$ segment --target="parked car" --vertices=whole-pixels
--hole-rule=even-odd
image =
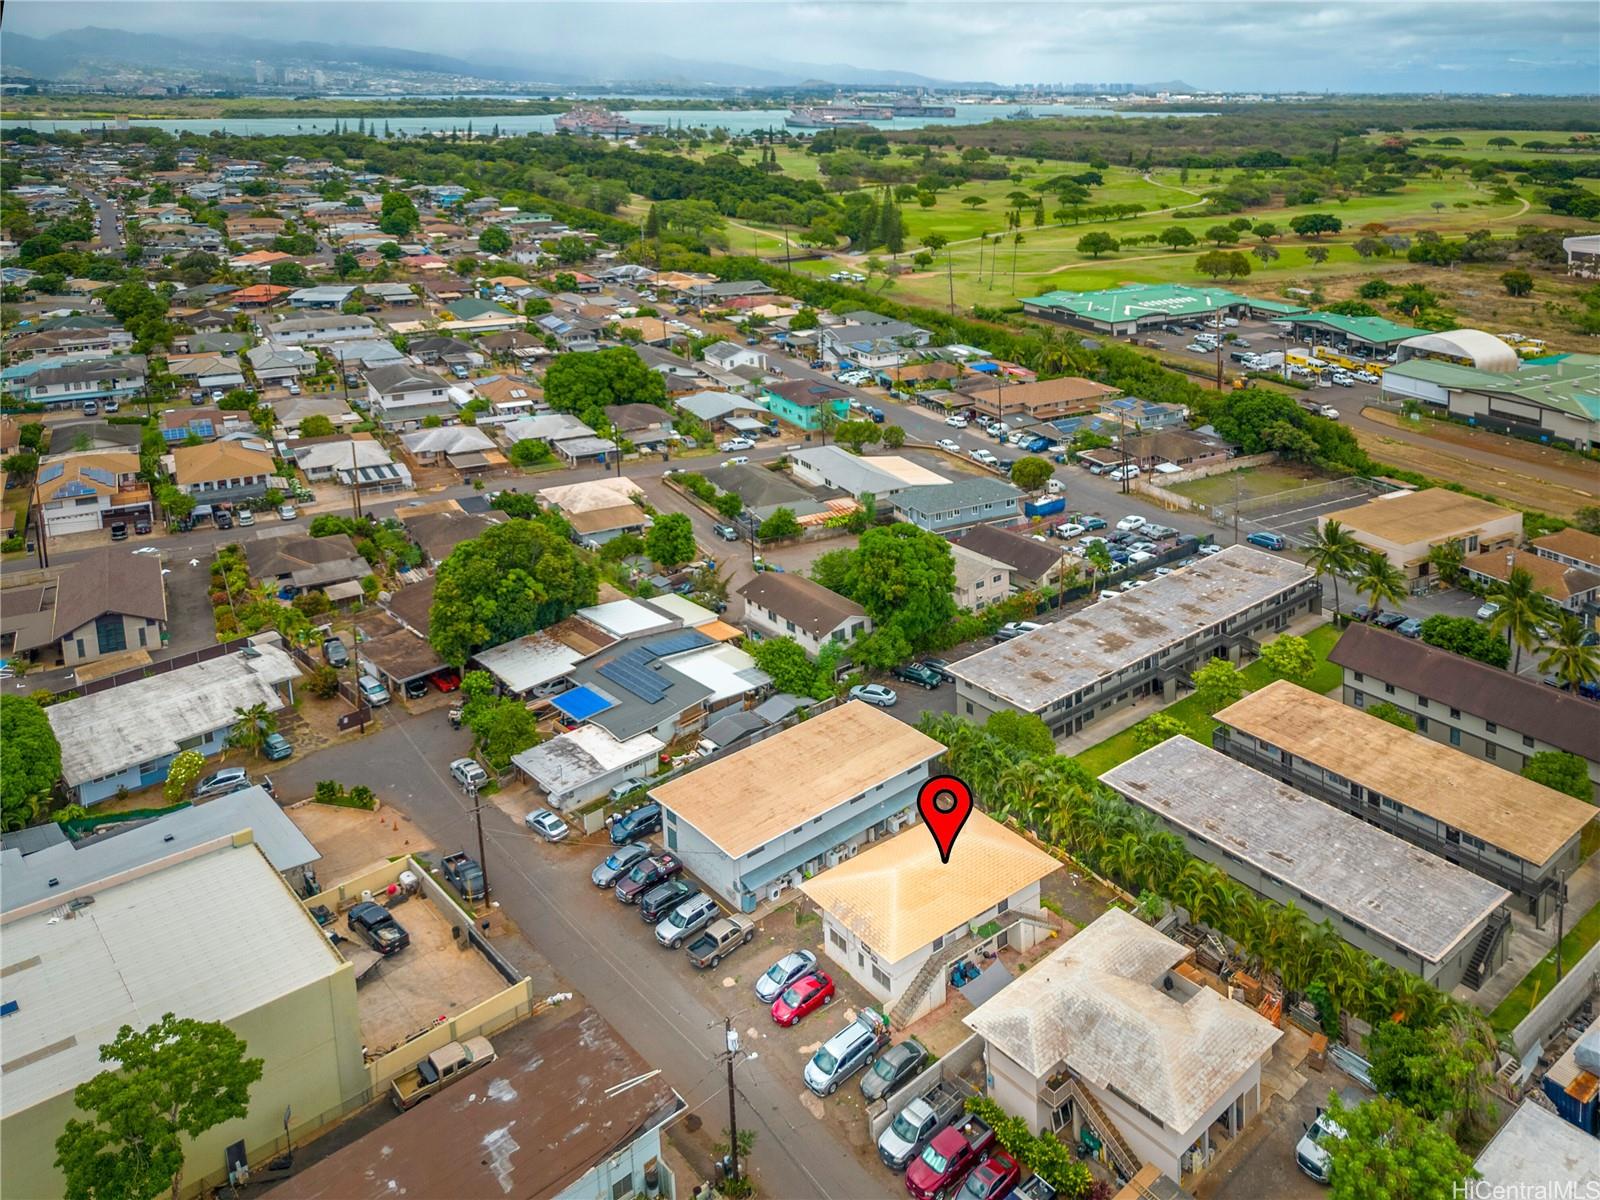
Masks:
[[[658,856],[647,858],[635,864],[628,874],[615,885],[614,892],[617,899],[625,904],[633,904],[646,890],[680,873],[683,869],[682,862],[675,855],[664,853]]]
[[[936,446],[940,449],[950,453],[960,453],[961,447],[957,442],[949,438],[941,438],[936,442]]]
[[[943,682],[955,682],[955,677],[949,668],[949,662],[940,658],[928,657],[921,660],[921,665],[937,673]]]
[[[374,676],[363,675],[358,678],[358,689],[361,696],[370,706],[377,707],[390,703],[390,695],[387,690]]]
[[[440,693],[448,693],[458,690],[460,686],[460,674],[453,668],[445,668],[427,677],[429,681]]]
[[[659,804],[652,802],[641,806],[615,819],[610,826],[609,836],[613,845],[619,845],[659,831],[662,824],[662,812]]]
[[[238,510],[236,517],[237,523],[239,527],[244,528],[252,527],[255,523],[255,516],[253,511],[247,508]],[[142,532],[149,532],[148,527]]]
[[[1396,628],[1396,632],[1403,636],[1415,639],[1421,636],[1423,621],[1417,618],[1413,617],[1403,620]]]
[[[570,827],[555,813],[548,809],[538,809],[525,816],[525,825],[548,842],[554,843],[565,839],[570,834]]]
[[[489,776],[486,770],[472,757],[463,757],[452,761],[449,765],[449,773],[463,788],[469,790],[483,788],[489,781]]]
[[[1379,628],[1394,630],[1407,619],[1404,613],[1397,612],[1382,612],[1371,621]]]
[[[1223,547],[1214,543],[1209,543],[1199,547],[1197,553],[1201,556],[1208,557],[1222,552]]]
[[[110,540],[114,542],[126,541],[129,535],[127,522],[118,521],[112,523],[110,527]]]
[[[646,842],[633,842],[618,846],[601,864],[595,867],[591,874],[591,880],[594,885],[601,888],[611,888],[621,878],[639,861],[649,856],[650,848]]]
[[[699,969],[712,969],[718,966],[722,959],[753,940],[756,934],[755,925],[749,918],[735,914],[710,922],[685,951],[691,965]]]
[[[810,1013],[831,1003],[836,991],[834,982],[828,974],[819,971],[805,976],[792,983],[772,1002],[771,1013],[774,1022],[781,1026],[793,1026]]]
[[[905,1106],[879,1138],[877,1145],[880,1160],[893,1171],[902,1172],[933,1135],[964,1109],[966,1093],[960,1083],[942,1081]]]
[[[1247,543],[1262,548],[1275,551],[1283,551],[1287,545],[1286,540],[1280,535],[1266,531],[1254,531],[1247,535]]]
[[[1063,539],[1070,539],[1082,535],[1087,528],[1079,523],[1067,522],[1054,527],[1053,532],[1056,537]]]
[[[428,682],[426,678],[417,678],[419,679],[408,680],[403,686],[404,697],[409,700],[424,698],[428,693]]]
[[[730,542],[735,542],[739,540],[740,536],[738,532],[733,527],[726,524],[716,523],[712,528],[715,535],[722,540]]]
[[[828,1039],[813,1055],[804,1070],[804,1079],[808,1088],[818,1096],[831,1095],[853,1074],[867,1066],[888,1039],[888,1024],[876,1013],[865,1008],[854,1021]]]
[[[792,984],[815,971],[817,966],[816,954],[807,950],[796,950],[782,957],[758,978],[754,986],[758,999],[769,1004],[775,1000]]]
[[[997,642],[1008,641],[1025,634],[1033,632],[1043,628],[1041,624],[1029,621],[1018,621],[1005,623],[993,633],[993,640]]]
[[[196,786],[194,793],[195,798],[201,799],[230,793],[238,789],[240,785],[249,785],[249,774],[244,768],[231,767],[224,768],[201,780]]]
[[[732,452],[753,449],[755,445],[754,441],[746,438],[732,438],[719,443],[717,449],[722,452]]]
[[[1374,611],[1370,605],[1363,603],[1356,606],[1351,610],[1350,617],[1352,621],[1359,621],[1364,622],[1368,621]]]
[[[277,512],[279,519],[283,521],[290,521],[297,518],[298,513],[294,505],[289,503],[284,503],[278,507]]]
[[[890,671],[891,676],[902,681],[915,684],[929,690],[937,688],[943,681],[943,675],[918,662],[896,665]]]
[[[862,1095],[868,1103],[887,1098],[913,1078],[921,1069],[927,1057],[927,1050],[915,1039],[908,1040],[892,1046],[877,1057],[871,1068],[863,1077],[860,1084]]]
[[[1487,601],[1476,610],[1476,617],[1483,620],[1492,619],[1500,610],[1501,606],[1497,602],[1491,601]]]
[[[1141,529],[1146,523],[1144,517],[1129,514],[1117,522],[1116,529],[1123,532]]]
[[[322,647],[322,654],[326,663],[334,668],[342,668],[349,665],[349,657],[347,649],[341,638],[334,636],[323,638]]]
[[[292,744],[281,734],[274,732],[266,735],[264,739],[262,748],[264,756],[268,759],[274,761],[280,761],[291,757],[293,753]]]
[[[347,927],[381,955],[387,956],[397,953],[409,944],[409,934],[382,905],[370,901],[363,901],[356,904],[347,915]]]
[[[1016,1159],[1006,1152],[997,1150],[993,1152],[974,1168],[968,1176],[959,1194],[959,1200],[1000,1200],[1011,1195],[1020,1177],[1021,1169]]]
[[[995,1139],[993,1129],[978,1116],[969,1116],[958,1124],[954,1124],[934,1135],[919,1157],[908,1166],[905,1181],[907,1191],[918,1200],[929,1200],[948,1195],[983,1158]]]
[[[700,894],[700,887],[678,875],[654,886],[640,896],[638,906],[641,920],[654,927],[674,908],[691,897]]]
[[[655,928],[655,937],[660,945],[676,950],[680,948],[690,935],[698,931],[715,918],[721,909],[713,898],[703,893],[683,901],[669,912]]]
[[[850,699],[862,701],[879,707],[886,708],[894,706],[898,699],[897,693],[891,688],[877,684],[866,684],[852,687],[849,693]]]
[[[234,522],[232,514],[226,510],[217,510],[214,514],[214,526],[220,530],[228,530],[233,528]],[[123,525],[124,533],[124,537],[126,527]]]
[[[950,427],[960,429],[968,428],[968,422],[964,416],[958,415],[951,415],[945,419],[945,424]]]
[[[1097,516],[1089,515],[1085,515],[1080,518],[1078,523],[1082,525],[1086,531],[1092,531],[1104,529],[1108,526],[1106,520]]]
[[[463,851],[445,855],[441,862],[441,869],[446,879],[464,899],[474,901],[483,898],[486,892],[485,876],[481,864]]]

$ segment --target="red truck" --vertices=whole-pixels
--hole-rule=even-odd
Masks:
[[[908,1193],[917,1200],[935,1200],[952,1195],[965,1176],[978,1164],[994,1141],[994,1131],[980,1117],[968,1116],[964,1121],[950,1126],[935,1135],[916,1160],[906,1170],[905,1183]]]
[[[626,904],[634,904],[644,892],[680,873],[683,869],[681,861],[671,854],[664,854],[638,862],[624,878],[618,881],[614,889],[617,899]]]

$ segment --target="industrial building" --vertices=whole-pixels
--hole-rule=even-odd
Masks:
[[[1391,492],[1351,508],[1324,513],[1317,517],[1318,530],[1335,520],[1363,547],[1382,554],[1409,579],[1428,578],[1433,570],[1427,555],[1434,546],[1457,542],[1466,555],[1503,550],[1515,545],[1522,535],[1522,513],[1475,497],[1443,488],[1429,488],[1421,490]]]

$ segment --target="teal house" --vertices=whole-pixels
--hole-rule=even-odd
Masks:
[[[818,430],[821,426],[824,412],[830,409],[835,417],[841,420],[849,419],[848,393],[829,384],[804,380],[796,380],[763,387],[763,394],[770,412],[782,421],[804,430]]]

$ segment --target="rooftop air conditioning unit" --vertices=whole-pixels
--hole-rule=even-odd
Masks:
[[[852,843],[845,849],[845,858],[852,858],[856,856],[860,849],[860,843]]]
[[[839,865],[843,857],[842,849],[836,848],[828,851],[825,857],[826,867],[831,868]]]

